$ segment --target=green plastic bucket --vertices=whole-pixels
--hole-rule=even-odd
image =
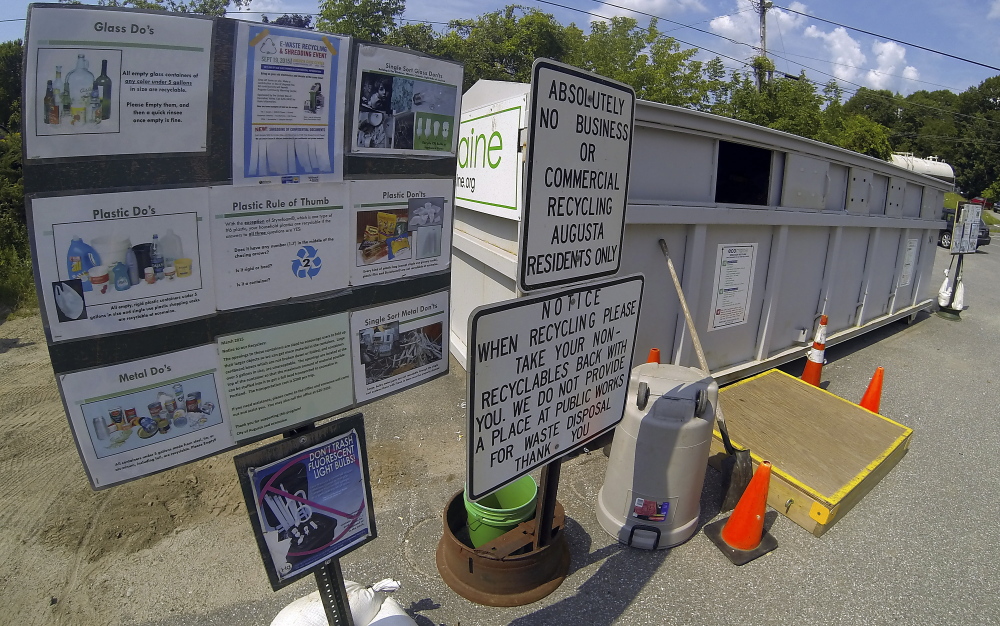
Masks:
[[[467,491],[463,494],[465,506],[467,512],[470,537],[473,547],[476,548],[493,540],[534,516],[536,506],[537,486],[532,476],[527,475],[476,501],[469,500]]]

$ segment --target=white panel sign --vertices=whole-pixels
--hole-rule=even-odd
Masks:
[[[747,322],[753,286],[757,244],[752,242],[743,244],[719,244],[716,262],[711,310],[708,331],[741,325]]]
[[[151,12],[83,10],[49,5],[31,8],[25,79],[27,99],[24,119],[26,157],[42,158],[149,153],[205,152],[213,20]]]
[[[915,259],[919,240],[915,238],[907,240],[903,266],[900,277],[898,287],[908,286],[911,283]]]
[[[634,92],[629,86],[545,59],[538,59],[533,68],[531,116],[525,204],[520,244],[518,282],[523,292],[614,274],[620,267],[634,118]]]
[[[526,94],[463,113],[459,134],[455,191],[456,204],[466,208],[512,219],[520,219],[520,194],[521,160],[519,154],[519,134],[526,104]]]
[[[477,308],[470,318],[467,486],[470,498],[477,499],[584,444],[616,425],[623,415],[643,287],[642,275],[569,288],[550,295],[512,300]]]
[[[951,254],[975,253],[978,245],[978,237],[982,206],[966,202],[959,207],[957,218],[954,224],[952,235],[952,241],[950,250]]]

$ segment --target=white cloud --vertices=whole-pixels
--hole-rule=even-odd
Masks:
[[[711,20],[709,26],[713,32],[738,42],[746,43],[756,47],[760,45],[760,28],[759,15],[753,8],[749,0],[737,0],[732,13]],[[799,32],[807,19],[803,16],[772,7],[767,14],[768,49],[775,49],[775,42],[794,35]],[[806,6],[797,1],[790,4],[790,8],[805,13]],[[741,46],[741,52],[745,55],[748,50],[745,46]]]
[[[1000,18],[1000,0],[992,0],[989,12],[986,19],[996,19]]]
[[[615,0],[614,3],[619,7],[600,4],[592,12],[600,15],[633,17],[638,20],[644,26],[649,18],[645,15],[635,13],[629,9],[652,15],[667,17],[680,15],[686,13],[703,13],[708,10],[701,0]],[[669,23],[660,23],[660,28],[668,27]]]
[[[869,70],[865,77],[865,81],[872,89],[892,89],[897,88],[900,82],[899,76],[911,79],[919,78],[919,72],[915,67],[905,65],[905,59],[906,49],[901,45],[891,41],[882,42],[876,41],[872,46],[872,50],[876,56],[876,68]]]
[[[860,73],[860,67],[867,61],[857,40],[853,39],[844,28],[838,27],[830,32],[825,32],[811,24],[804,32],[805,36],[822,40],[826,45],[827,50],[832,58],[832,72],[837,79],[848,81],[853,81]]]

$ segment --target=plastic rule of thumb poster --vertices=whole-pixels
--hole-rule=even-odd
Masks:
[[[350,39],[312,31],[277,27],[271,24],[239,23],[237,35],[234,76],[233,145],[233,185],[339,181],[343,179],[343,129]]]
[[[325,561],[345,554],[376,538],[375,518],[372,507],[363,416],[359,413],[239,456],[234,459],[259,549],[273,589],[278,590],[310,572]]]

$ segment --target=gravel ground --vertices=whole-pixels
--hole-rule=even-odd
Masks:
[[[767,515],[779,549],[739,569],[731,565],[701,533],[675,549],[651,552],[623,548],[601,530],[593,511],[607,461],[598,451],[564,463],[558,498],[566,508],[572,559],[569,578],[551,596],[528,606],[504,609],[480,606],[460,598],[443,583],[433,563],[444,505],[463,486],[465,373],[453,361],[450,375],[364,409],[379,538],[341,560],[346,578],[366,583],[393,576],[404,584],[395,596],[425,626],[596,624],[1000,624],[1000,581],[994,564],[1000,456],[997,434],[1000,400],[994,378],[1000,370],[1000,245],[966,260],[967,309],[958,323],[923,313],[914,324],[897,323],[828,350],[823,376],[831,392],[856,401],[877,365],[887,368],[881,412],[915,430],[908,455],[850,512],[820,539],[772,511]],[[240,495],[230,455],[221,455],[101,492],[89,488],[68,431],[37,316],[0,324],[0,421],[6,432],[0,455],[5,507],[0,510],[0,604],[6,608],[0,622],[30,626],[38,624],[175,626],[188,625],[266,625],[288,602],[316,588],[309,578],[276,593],[270,590]],[[702,522],[716,518],[719,474],[709,469],[703,498]],[[939,285],[949,255],[939,248],[933,281]],[[798,375],[802,360],[784,368]]]

